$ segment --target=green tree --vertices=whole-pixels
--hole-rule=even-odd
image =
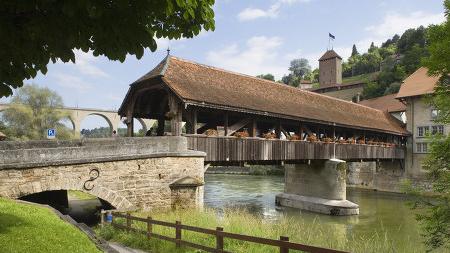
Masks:
[[[425,242],[429,249],[435,249],[443,247],[450,249],[450,134],[442,135],[433,136],[430,148],[430,152],[424,162],[423,165],[427,172],[428,177],[432,185],[432,190],[436,196],[432,199],[426,198],[423,191],[412,191],[417,198],[414,207],[421,209],[418,213],[417,217],[423,226],[423,234],[425,237]],[[450,53],[450,0],[444,0],[446,18],[446,22],[440,25],[434,25],[430,27],[427,35],[429,55],[424,61],[424,65],[429,69],[429,74],[441,76],[440,82],[436,85],[434,92],[429,98],[430,105],[438,110],[438,117],[434,120],[438,123],[447,125],[450,124],[450,83],[449,79],[450,69],[450,58],[444,57]]]
[[[85,52],[91,50],[95,56],[103,55],[112,60],[118,60],[123,62],[128,54],[135,55],[138,59],[142,57],[145,49],[156,50],[157,46],[156,38],[176,39],[183,38],[191,38],[199,34],[203,30],[215,30],[213,5],[215,0],[191,0],[187,1],[171,0],[158,1],[150,0],[130,1],[124,0],[98,1],[40,0],[33,1],[2,1],[0,5],[1,12],[0,33],[0,97],[12,95],[12,89],[23,86],[23,80],[35,77],[39,71],[46,74],[49,61],[75,62],[74,49],[80,49]]]
[[[270,73],[266,74],[261,74],[256,76],[256,77],[272,81],[275,81],[275,77],[271,74]]]
[[[368,50],[369,54],[370,53],[376,50],[377,48],[374,44],[374,42],[372,42]]]
[[[398,53],[403,54],[407,52],[409,50],[415,45],[417,45],[423,49],[426,45],[426,29],[422,26],[418,27],[420,28],[414,29],[409,29],[404,32],[398,41],[397,44]]]
[[[359,54],[359,53],[357,49],[355,44],[353,44],[351,56],[352,57]]]
[[[402,59],[401,58],[401,63],[404,67],[407,74],[411,74],[421,66],[421,60],[428,54],[428,50],[425,48],[421,47],[417,44],[413,44],[408,51],[406,51]]]
[[[304,58],[298,58],[300,59],[295,59],[290,62],[289,72],[290,71],[296,77],[302,79],[307,75],[309,75],[311,71],[311,67],[309,64],[308,60]]]
[[[67,113],[63,112],[57,108],[63,107],[62,99],[59,95],[47,88],[42,88],[35,85],[26,85],[18,90],[12,99],[9,108],[3,111],[2,120],[6,129],[9,139],[30,140],[45,139],[47,135],[47,129],[52,128],[56,129],[58,139],[68,139],[73,138],[72,131],[65,126],[61,121],[68,117]]]
[[[309,75],[304,78],[307,79],[314,83],[314,82],[318,82],[319,80],[319,69],[317,68],[315,68]]]

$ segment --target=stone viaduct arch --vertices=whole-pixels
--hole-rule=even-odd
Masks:
[[[118,129],[121,122],[121,118],[116,111],[112,110],[105,110],[85,108],[78,108],[66,107],[60,109],[69,113],[69,119],[73,127],[73,130],[78,134],[81,130],[81,122],[90,115],[94,115],[102,117],[108,124],[111,130],[111,132]],[[153,124],[155,120],[144,119],[136,118],[142,124],[143,129],[145,133]],[[9,104],[0,104],[0,112],[8,108]]]

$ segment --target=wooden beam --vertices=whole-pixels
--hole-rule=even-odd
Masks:
[[[159,119],[158,117],[158,125],[157,132],[157,136],[164,136],[165,125],[165,121],[164,117],[160,117]]]
[[[257,137],[257,124],[256,119],[252,119],[251,122],[250,135],[250,137]]]
[[[280,131],[281,129],[281,132],[285,135],[288,140],[290,136],[290,135],[289,131],[288,133],[281,125]]]
[[[198,112],[196,108],[192,108],[191,106],[191,109],[186,111],[186,130],[188,134],[197,134],[197,118]]]
[[[228,112],[225,112],[224,117],[224,135],[227,136],[228,136],[228,135],[229,129],[228,131],[229,125],[228,127],[229,121],[229,117]]]
[[[279,120],[276,124],[275,129],[275,133],[277,138],[280,139],[281,139],[281,127],[282,129],[281,123]]]
[[[174,95],[170,94],[169,95],[168,99],[169,101],[169,109],[168,118],[170,118],[171,122],[171,128],[172,136],[180,136],[182,132],[182,109],[180,104],[178,100]]]
[[[230,136],[237,131],[248,124],[249,122],[250,124],[251,119],[247,118],[242,120],[241,120],[237,122],[231,126],[228,127],[227,135],[225,136]]]

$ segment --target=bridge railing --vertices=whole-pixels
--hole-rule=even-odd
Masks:
[[[206,152],[205,162],[239,162],[262,161],[287,161],[315,159],[327,159],[336,158],[346,160],[365,160],[388,159],[403,159],[405,155],[404,147],[389,147],[376,145],[358,144],[347,144],[316,142],[282,140],[257,138],[213,137],[202,135],[185,135],[188,140],[188,148],[194,150]]]
[[[217,227],[215,230],[182,224],[180,221],[170,222],[155,220],[150,217],[144,218],[132,216],[128,213],[127,214],[115,213],[108,213],[111,219],[110,222],[113,227],[131,232],[139,233],[147,236],[148,239],[154,238],[172,242],[176,244],[177,247],[184,246],[202,250],[206,252],[217,252],[224,253],[229,252],[224,249],[224,239],[230,239],[259,244],[274,246],[274,248],[279,248],[279,253],[287,253],[291,250],[298,250],[303,252],[318,253],[344,253],[346,252],[336,250],[289,242],[289,237],[281,236],[279,240],[265,238],[246,235],[227,232],[223,231],[223,227]],[[207,246],[188,241],[182,239],[183,230],[199,233],[205,235],[214,236],[216,241],[216,247]],[[153,229],[155,225],[166,227],[174,229],[174,233],[175,237],[172,237],[155,233]],[[142,230],[132,226],[136,223],[139,222],[146,224],[146,230]],[[102,211],[102,225],[104,224],[106,211]],[[125,219],[124,221],[116,221],[115,217]]]

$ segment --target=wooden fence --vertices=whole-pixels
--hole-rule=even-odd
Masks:
[[[177,247],[184,246],[202,250],[206,252],[221,253],[225,253],[229,252],[224,249],[224,239],[230,239],[272,246],[278,248],[280,253],[288,253],[290,249],[313,253],[345,253],[347,252],[305,245],[297,243],[289,242],[289,237],[281,236],[279,240],[270,239],[245,235],[233,233],[225,232],[222,227],[218,227],[215,229],[208,229],[192,226],[182,224],[180,221],[176,221],[175,223],[155,220],[150,217],[146,218],[143,218],[132,216],[128,213],[126,214],[116,213],[112,213],[111,225],[117,228],[146,235],[148,239],[153,238],[169,241],[175,243]],[[191,231],[212,236],[214,236],[216,240],[216,248],[182,240],[182,230]],[[166,227],[173,228],[175,237],[171,237],[154,233],[153,228],[154,225],[162,226]],[[145,231],[132,227],[132,221],[141,222],[145,223],[147,227]],[[125,226],[114,221],[115,218],[125,218]],[[104,219],[105,211],[102,211],[102,226],[104,223]]]
[[[270,140],[258,138],[215,137],[210,137],[202,135],[185,135],[188,140],[188,148],[194,150],[206,152],[205,162],[230,162],[275,161],[290,161],[314,159],[327,159],[336,158],[346,160],[365,160],[388,159],[404,159],[405,154],[404,147],[389,147],[376,145],[356,144],[346,144],[298,141],[278,140]]]

